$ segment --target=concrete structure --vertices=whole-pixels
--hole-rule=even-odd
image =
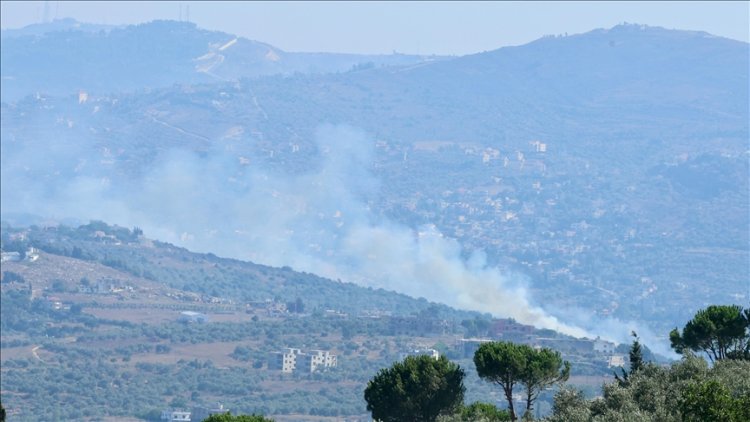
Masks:
[[[322,369],[329,368],[337,366],[337,357],[328,351],[317,350],[313,350],[300,356],[303,359],[304,369],[312,373]]]
[[[623,355],[613,355],[608,358],[608,367],[612,368],[613,367],[624,367],[625,365],[625,356]]]
[[[169,422],[192,422],[191,416],[191,412],[182,411],[176,410],[164,410],[161,416],[161,420]]]
[[[297,366],[297,356],[302,353],[300,349],[292,348],[288,348],[283,352],[273,352],[269,355],[268,366],[268,370],[280,370],[285,373],[291,373],[295,371]]]
[[[337,356],[332,354],[328,351],[318,350],[312,350],[307,353],[303,353],[301,349],[293,348],[288,348],[283,352],[274,352],[269,355],[268,366],[268,370],[279,370],[284,373],[292,373],[298,371],[302,371],[312,373],[325,368],[337,367]]]
[[[613,354],[615,351],[615,344],[611,342],[601,339],[598,336],[593,342],[593,350],[596,352],[609,355]]]
[[[217,403],[216,406],[210,407],[196,407],[192,409],[191,415],[192,421],[199,422],[203,421],[209,417],[215,414],[221,414],[229,412],[229,409],[225,408],[222,403]]]
[[[534,327],[529,325],[521,324],[512,319],[497,319],[493,320],[493,324],[490,330],[492,335],[495,337],[524,336],[530,335],[534,333]]]

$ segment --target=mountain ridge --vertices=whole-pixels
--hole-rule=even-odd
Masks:
[[[747,254],[747,212],[747,50],[743,44],[679,31],[626,27],[614,31],[561,38],[413,67],[367,68],[348,73],[276,75],[225,82],[164,87],[127,94],[103,95],[92,90],[84,103],[78,96],[27,98],[2,107],[3,213],[20,203],[44,214],[106,219],[109,203],[121,207],[119,224],[167,228],[166,240],[190,246],[190,241],[226,254],[240,253],[244,234],[267,228],[228,213],[232,208],[289,218],[273,229],[299,241],[305,254],[322,245],[313,232],[346,234],[350,225],[339,226],[334,206],[341,197],[311,198],[313,190],[340,192],[366,203],[347,203],[342,211],[368,209],[365,220],[393,222],[405,230],[419,231],[423,224],[434,224],[439,232],[463,245],[465,255],[484,249],[489,266],[512,269],[528,277],[539,302],[567,306],[585,292],[593,314],[670,325],[690,317],[705,296],[718,303],[744,293],[744,258]],[[156,182],[183,169],[200,175],[201,201],[186,201],[183,192]],[[321,144],[316,133],[324,122],[358,127],[367,136],[347,135],[329,145]],[[169,196],[171,209],[194,209],[206,219],[186,225],[152,207]],[[286,197],[314,204],[294,215],[273,205]],[[661,305],[670,294],[685,305],[671,310]],[[362,164],[364,172],[344,173],[351,159]],[[714,191],[709,188],[692,180],[717,181]],[[197,239],[179,238],[181,233],[199,233]],[[220,242],[208,235],[216,230],[225,237]],[[48,158],[33,153],[41,150],[55,151]],[[334,157],[338,160],[332,169],[322,167]],[[358,185],[350,182],[360,179],[377,183]],[[695,284],[700,295],[683,287]],[[324,177],[329,169],[341,179]],[[567,73],[555,73],[562,61]],[[276,189],[263,189],[278,178]],[[546,52],[563,45],[554,56]],[[152,193],[149,202],[139,192]],[[739,254],[723,253],[737,247]]]

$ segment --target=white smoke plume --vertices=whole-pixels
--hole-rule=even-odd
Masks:
[[[588,334],[586,330],[562,322],[532,302],[520,276],[488,266],[482,253],[476,252],[464,260],[461,246],[456,240],[445,237],[433,225],[413,229],[378,216],[369,209],[368,201],[377,195],[379,181],[372,176],[373,144],[361,131],[343,126],[323,126],[317,131],[316,140],[323,158],[317,170],[303,175],[283,176],[256,163],[244,161],[219,146],[206,157],[185,150],[174,150],[160,157],[145,175],[125,186],[100,175],[80,175],[48,185],[43,198],[33,197],[38,188],[19,190],[16,183],[36,184],[3,172],[3,211],[23,211],[63,218],[99,219],[125,226],[140,226],[150,237],[174,243],[195,250],[277,266],[287,265],[299,270],[374,287],[380,287],[465,309],[486,312],[499,317],[511,317],[520,322],[580,337]],[[5,157],[2,163],[19,157]]]

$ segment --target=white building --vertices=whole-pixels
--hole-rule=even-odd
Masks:
[[[297,356],[301,354],[301,350],[296,348],[288,348],[283,352],[273,352],[269,355],[268,368],[272,370],[280,370],[285,373],[291,373],[295,371],[297,366]]]
[[[616,367],[624,367],[625,365],[625,356],[623,355],[613,355],[608,358],[608,366],[609,368]]]
[[[161,420],[169,422],[191,422],[191,412],[181,411],[167,410],[162,412]]]
[[[609,355],[613,354],[615,351],[615,344],[611,342],[601,339],[598,336],[593,342],[593,350],[596,352]]]
[[[337,363],[337,357],[328,351],[317,350],[313,350],[301,356],[304,358],[304,369],[312,373],[322,368],[327,368],[336,367]]]
[[[314,350],[304,353],[300,349],[294,348],[288,348],[283,352],[274,352],[269,355],[268,366],[269,370],[280,370],[285,373],[291,373],[300,370],[312,373],[324,368],[337,367],[337,356],[332,354],[328,351],[318,350]]]

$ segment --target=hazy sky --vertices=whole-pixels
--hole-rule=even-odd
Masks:
[[[465,54],[525,43],[549,34],[580,33],[597,28],[606,28],[625,22],[681,29],[702,30],[714,34],[747,42],[750,36],[750,2],[440,2],[132,2],[85,2],[47,1],[49,18],[73,17],[82,22],[116,24],[135,24],[157,19],[180,19],[180,10],[184,19],[189,5],[190,20],[203,28],[219,30],[266,42],[287,51],[309,51],[383,53]],[[45,9],[45,1],[16,2],[1,1],[1,25],[3,29],[20,27],[43,20]]]

